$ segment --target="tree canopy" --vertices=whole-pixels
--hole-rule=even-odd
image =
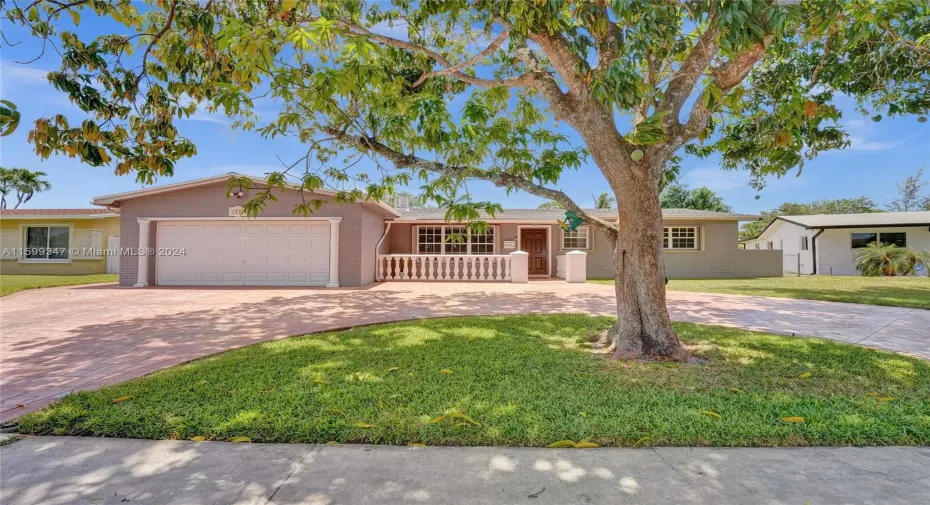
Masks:
[[[10,168],[0,167],[0,209],[7,209],[7,196],[11,193],[15,193],[16,199],[14,209],[25,203],[29,202],[35,193],[50,190],[52,185],[45,178],[47,174],[41,171],[33,171],[23,168]]]
[[[922,180],[924,172],[924,168],[919,168],[917,172],[896,185],[900,196],[887,205],[888,210],[896,212],[919,211],[923,210],[930,211],[930,195],[925,195],[923,190],[929,183]]]
[[[665,187],[660,196],[660,203],[663,208],[681,208],[722,212],[732,212],[732,208],[724,203],[723,198],[710,189],[704,186],[689,191],[688,185],[676,184]]]
[[[564,171],[578,168],[590,151],[551,127],[554,121],[578,128],[593,116],[605,117],[620,153],[634,165],[660,158],[660,176],[672,180],[677,166],[664,161],[681,149],[700,156],[721,153],[723,169],[749,169],[758,188],[769,175],[780,176],[823,151],[848,145],[833,100],[845,93],[876,118],[928,112],[929,17],[927,3],[908,0],[871,1],[731,2],[476,1],[378,2],[339,1],[199,2],[159,0],[148,6],[122,0],[21,1],[7,1],[7,17],[61,53],[62,66],[48,80],[94,118],[74,126],[62,115],[35,119],[29,136],[38,155],[66,154],[92,165],[113,165],[118,175],[134,173],[142,183],[173,174],[176,160],[196,154],[195,144],[179,135],[172,122],[203,107],[236,117],[238,126],[269,137],[292,136],[308,145],[305,158],[288,161],[269,181],[272,188],[291,178],[308,190],[328,185],[344,199],[383,198],[399,185],[422,184],[424,195],[467,219],[477,209],[496,210],[493,202],[473,202],[460,191],[464,180],[477,178],[558,201],[565,208],[581,210],[554,186]],[[62,17],[79,22],[83,13],[112,20],[124,28],[84,41],[68,29]],[[254,104],[259,97],[272,98],[280,107],[274,117],[258,116]],[[363,156],[374,160],[375,169],[364,173],[347,170]],[[4,127],[14,127],[15,104],[4,103]],[[248,210],[258,212],[269,194],[255,198]],[[308,202],[295,211],[310,212],[319,202]]]

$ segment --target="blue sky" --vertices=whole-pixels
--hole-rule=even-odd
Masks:
[[[747,173],[720,171],[715,159],[684,159],[682,182],[693,187],[705,185],[718,192],[736,211],[751,213],[775,207],[786,201],[805,202],[817,199],[866,196],[881,204],[890,202],[896,195],[895,184],[924,165],[930,165],[930,123],[918,123],[914,117],[887,119],[877,123],[855,112],[851,101],[841,96],[837,103],[844,113],[843,123],[853,144],[846,150],[826,153],[807,163],[800,178],[793,175],[771,180],[757,201],[755,190],[749,187]],[[14,135],[0,138],[0,165],[7,167],[20,167],[47,172],[53,190],[36,195],[24,208],[54,208],[87,207],[94,196],[139,188],[132,175],[120,177],[114,175],[111,167],[90,167],[61,155],[43,161],[36,156],[26,138],[31,122],[38,117],[64,113],[72,122],[83,118],[83,113],[49,85],[45,77],[47,72],[58,67],[57,54],[50,50],[38,61],[23,66],[13,61],[33,59],[38,53],[36,45],[13,31],[13,40],[23,40],[23,44],[4,48],[0,61],[0,98],[16,103],[22,113],[23,123]],[[230,172],[258,175],[281,168],[280,160],[295,160],[303,154],[305,147],[290,139],[263,140],[258,134],[231,129],[228,117],[201,112],[177,123],[181,134],[193,140],[198,147],[198,156],[177,163],[175,178],[161,182],[176,182]],[[576,172],[566,172],[558,186],[583,206],[590,206],[593,194],[609,190],[597,167],[590,162]],[[468,185],[474,198],[501,202],[506,208],[535,207],[544,200],[525,193],[506,194],[503,189],[479,182]],[[84,39],[95,27],[84,24],[79,31]],[[11,25],[4,19],[0,26],[7,34]],[[273,104],[264,104],[265,110],[273,110]]]

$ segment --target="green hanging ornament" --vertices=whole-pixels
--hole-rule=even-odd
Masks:
[[[570,231],[574,231],[585,221],[572,211],[566,211],[564,221],[559,221],[560,227],[565,230]]]

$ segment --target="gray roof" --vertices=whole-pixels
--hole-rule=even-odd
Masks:
[[[482,213],[482,219],[488,219],[498,221],[553,221],[565,218],[565,211],[560,209],[506,209],[492,217]],[[698,219],[738,221],[757,221],[761,216],[688,209],[662,209],[664,219]],[[396,220],[439,221],[444,220],[446,209],[429,208],[431,209],[410,209],[406,210],[398,209],[402,216]],[[617,209],[585,209],[585,212],[593,216],[611,220],[617,218]]]
[[[778,216],[778,219],[808,228],[841,228],[871,226],[930,226],[930,211],[921,211],[917,212],[890,212],[847,214],[830,214],[783,216]]]

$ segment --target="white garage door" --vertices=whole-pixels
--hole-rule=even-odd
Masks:
[[[291,285],[325,286],[329,280],[330,224],[326,222],[264,221],[243,222],[185,221],[181,222],[161,222],[157,223],[156,262],[156,283],[160,285],[240,285],[244,286]]]

